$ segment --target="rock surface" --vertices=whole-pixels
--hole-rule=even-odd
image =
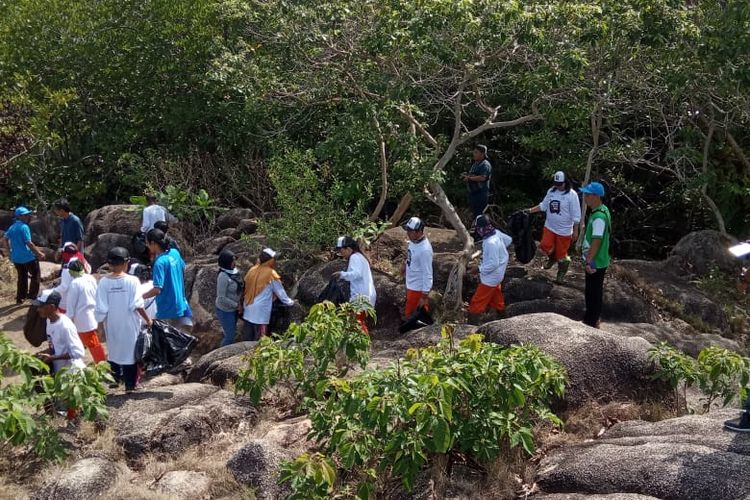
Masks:
[[[654,497],[636,494],[621,493],[607,494],[593,494],[593,495],[573,493],[559,493],[557,494],[547,494],[537,495],[532,498],[535,500],[659,500]]]
[[[740,271],[741,261],[733,256],[727,249],[738,242],[734,238],[726,236],[715,230],[703,230],[690,233],[681,239],[672,249],[666,261],[667,265],[679,274],[705,276],[715,269],[728,273],[734,276]]]
[[[227,382],[235,382],[240,369],[247,365],[243,358],[256,347],[257,342],[237,342],[237,343],[218,348],[202,356],[193,367],[187,377],[187,382],[208,382],[219,387],[224,387]]]
[[[85,256],[94,271],[104,264],[105,264],[109,250],[115,247],[122,247],[128,250],[131,257],[135,257],[132,241],[132,237],[123,234],[106,232],[98,235],[94,243],[86,246]]]
[[[211,480],[205,473],[179,470],[167,472],[155,483],[155,489],[161,492],[177,498],[181,500],[187,500],[207,498],[211,485]]]
[[[719,410],[706,415],[681,417],[654,423],[633,421],[616,424],[599,440],[558,448],[541,461],[536,480],[540,487],[547,493],[583,492],[591,494],[628,493],[647,495],[663,499],[741,499],[750,497],[750,486],[746,472],[750,462],[750,436],[728,432],[722,428],[722,421],[737,416],[737,410]]]
[[[211,385],[189,383],[140,391],[135,394],[111,396],[108,400],[108,405],[111,409],[111,423],[117,436],[116,442],[122,446],[128,459],[135,462],[147,453],[153,453],[159,456],[175,456],[190,446],[198,444],[212,437],[215,433],[238,427],[243,422],[253,424],[257,418],[257,412],[246,400],[237,398],[232,394]]]
[[[254,217],[252,210],[244,208],[232,208],[217,218],[216,223],[218,228],[222,229],[237,228],[241,220],[246,219],[250,219]]]
[[[110,205],[99,208],[93,211],[88,214],[84,222],[85,234],[85,241],[86,245],[90,245],[96,242],[99,235],[106,233],[116,233],[133,237],[131,236],[139,232],[142,220],[141,213],[136,205]]]
[[[718,346],[735,352],[743,353],[737,342],[718,335],[697,332],[687,324],[679,320],[673,320],[669,322],[661,322],[657,324],[633,323],[602,323],[602,329],[607,332],[628,337],[641,337],[653,344],[660,342],[665,342],[696,358],[700,351],[710,346]]]
[[[648,359],[648,351],[652,344],[641,338],[618,336],[592,328],[556,314],[541,313],[515,317],[486,324],[478,328],[477,332],[483,334],[486,340],[504,345],[532,343],[562,364],[567,371],[569,379],[565,392],[563,407],[575,408],[591,400],[602,402],[616,400],[628,400],[641,401],[667,398],[670,392],[666,386],[652,379],[655,372],[653,364]]]
[[[105,498],[107,493],[112,487],[123,472],[121,466],[105,458],[93,457],[79,460],[75,462],[69,467],[61,471],[45,483],[30,496],[31,500],[86,500],[96,498]]]

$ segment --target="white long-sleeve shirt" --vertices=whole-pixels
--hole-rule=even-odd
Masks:
[[[414,291],[427,293],[431,290],[433,282],[433,250],[429,240],[425,237],[420,242],[416,242],[409,241],[407,254],[406,267],[406,289]]]
[[[290,306],[294,304],[294,301],[288,297],[281,282],[274,279],[253,300],[252,304],[246,304],[243,309],[243,319],[251,323],[259,325],[265,325],[269,324],[273,303],[273,297],[275,296],[285,305]]]
[[[72,280],[67,292],[67,307],[66,314],[71,318],[79,333],[88,332],[93,331],[97,329],[97,322],[95,316],[97,286],[97,282],[95,278],[88,274],[84,274],[80,277]]]
[[[341,273],[340,278],[350,282],[350,301],[354,301],[360,297],[364,298],[371,306],[375,306],[377,296],[369,263],[361,253],[357,252],[351,255],[349,259],[347,271]]]
[[[119,364],[128,365],[135,363],[135,346],[141,326],[141,320],[136,310],[144,307],[142,295],[139,291],[140,283],[136,277],[129,275],[120,276],[105,276],[99,283],[97,291],[97,300],[95,312],[96,319],[105,323],[105,327],[108,356],[108,360]]]
[[[61,300],[59,306],[60,309],[67,312],[68,310],[68,290],[73,279],[67,266],[62,268],[61,272],[60,283],[53,289],[61,295]]]
[[[546,213],[545,227],[554,233],[561,236],[570,236],[573,232],[573,226],[579,223],[581,218],[581,208],[579,198],[575,190],[571,189],[568,193],[558,190],[553,187],[549,191],[539,206],[540,210]]]
[[[156,204],[147,206],[143,209],[143,213],[141,231],[146,233],[153,228],[155,223],[161,221],[167,221],[168,213],[166,209],[159,205]]]
[[[53,323],[48,318],[46,330],[49,346],[52,352],[55,356],[66,354],[70,355],[70,359],[57,360],[53,361],[53,369],[55,373],[62,368],[67,367],[73,369],[84,369],[86,364],[82,361],[85,354],[84,346],[72,321],[64,314],[60,314],[58,320]]]
[[[480,282],[487,286],[497,286],[503,281],[509,258],[507,247],[512,243],[512,238],[498,230],[493,234],[482,241],[482,255],[479,268],[480,276]]]

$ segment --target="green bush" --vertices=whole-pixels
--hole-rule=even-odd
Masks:
[[[330,459],[319,453],[304,453],[292,461],[284,462],[280,469],[280,482],[289,482],[292,493],[288,496],[288,500],[323,500],[331,498],[336,480],[336,472],[333,464]]]
[[[80,416],[89,421],[107,417],[108,413],[105,403],[106,391],[104,383],[112,381],[109,365],[105,363],[87,367],[80,371],[61,370],[52,377],[49,373],[49,366],[32,355],[17,348],[4,334],[0,334],[0,415],[0,438],[13,446],[31,446],[34,452],[42,458],[59,460],[65,457],[66,453],[52,420],[55,401],[74,408]],[[1,378],[8,373],[18,374],[20,381],[7,383]]]

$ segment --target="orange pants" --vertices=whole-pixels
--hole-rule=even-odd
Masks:
[[[407,321],[415,313],[418,307],[420,301],[425,294],[420,291],[416,291],[407,289],[406,293],[406,297],[405,314]],[[429,306],[425,304],[425,309],[429,310]]]
[[[565,259],[567,256],[570,245],[572,240],[572,236],[561,236],[551,231],[546,226],[543,230],[543,235],[540,244],[540,248],[547,256],[554,256],[555,260],[558,261]]]
[[[487,310],[488,306],[499,311],[504,311],[505,307],[504,297],[502,292],[501,285],[494,286],[494,287],[485,285],[480,283],[469,304],[468,312],[475,315],[484,313]]]
[[[361,311],[357,313],[356,314],[356,318],[365,334],[366,332],[369,336],[369,330],[367,324],[367,315],[365,311]]]
[[[78,332],[82,342],[89,350],[95,363],[98,363],[106,360],[106,355],[103,347],[99,341],[96,331],[91,331],[87,332]]]

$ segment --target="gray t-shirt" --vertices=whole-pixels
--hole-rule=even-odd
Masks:
[[[489,190],[489,186],[491,174],[491,165],[488,160],[485,159],[481,161],[473,163],[469,172],[469,175],[474,176],[482,176],[486,177],[486,181],[479,182],[467,181],[468,189],[469,193],[487,192]]]

